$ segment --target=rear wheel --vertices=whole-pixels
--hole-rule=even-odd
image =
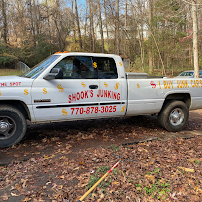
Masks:
[[[27,127],[26,120],[22,113],[17,109],[11,106],[5,106],[1,105],[0,108],[0,147],[8,147],[17,143],[23,138],[26,132]]]
[[[187,106],[184,102],[180,101],[172,101],[165,104],[165,105],[161,111],[158,116],[158,120],[161,126],[167,130],[172,132],[176,132],[182,130],[186,124],[188,120],[189,115],[189,111]]]

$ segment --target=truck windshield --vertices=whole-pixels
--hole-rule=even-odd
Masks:
[[[21,75],[20,76],[34,79],[38,77],[45,69],[57,59],[61,56],[59,55],[52,55],[50,56],[35,66],[28,71],[24,73]]]

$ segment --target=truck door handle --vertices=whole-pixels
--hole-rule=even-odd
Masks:
[[[92,89],[97,89],[98,87],[98,85],[89,85],[89,88]]]

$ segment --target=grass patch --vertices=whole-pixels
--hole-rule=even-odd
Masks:
[[[198,160],[195,161],[196,164],[200,164],[200,161]]]
[[[18,75],[22,74],[22,72],[18,70],[14,69],[0,69],[0,76],[5,76],[14,75]]]
[[[135,184],[136,189],[140,192],[143,193],[143,192],[148,195],[152,197],[153,198],[160,200],[164,200],[168,198],[169,197],[170,189],[170,185],[169,181],[161,177],[162,175],[160,168],[155,168],[154,171],[151,172],[147,171],[145,177],[145,182],[141,183]]]
[[[115,151],[119,151],[119,146],[117,145],[110,145],[110,146],[106,148],[111,149]]]
[[[87,186],[87,190],[88,190],[103,176],[110,168],[107,166],[102,166],[104,167],[99,167],[94,175],[91,175]],[[100,182],[100,183],[97,187],[101,188],[103,193],[105,194],[106,192],[106,188],[110,185],[112,181],[112,176],[110,175],[117,175],[117,170],[115,169],[114,168],[112,172],[109,176],[108,174],[108,181],[104,181],[106,180],[104,178],[102,182]],[[96,190],[95,191],[96,193]]]
[[[170,188],[170,186],[169,182],[161,182],[159,179],[157,180],[153,183],[149,185],[151,186],[146,187],[145,185],[144,189],[149,196],[152,196],[152,198],[156,198],[155,197],[159,199],[160,201],[160,199],[164,199],[168,198],[169,195],[168,194],[170,191],[169,186]]]

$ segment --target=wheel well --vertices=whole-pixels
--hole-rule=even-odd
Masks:
[[[171,100],[180,101],[184,102],[187,106],[189,110],[191,103],[191,98],[189,93],[174,93],[176,94],[171,94],[166,97],[162,107],[163,108],[165,104],[171,101]]]
[[[10,105],[16,108],[22,112],[26,119],[31,120],[31,116],[30,115],[29,110],[25,103],[21,101],[17,100],[0,100],[0,104],[9,105]]]

